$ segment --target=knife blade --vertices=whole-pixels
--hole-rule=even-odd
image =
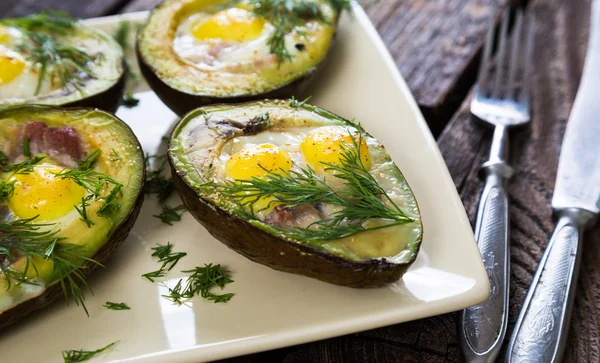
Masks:
[[[559,220],[538,267],[511,337],[505,362],[560,362],[564,351],[574,297],[581,251],[581,243],[583,230],[600,211],[600,102],[597,97],[600,83],[600,0],[594,0],[592,6],[589,41],[584,69],[575,101],[568,122],[562,146],[552,206]]]
[[[552,204],[554,209],[579,208],[595,213],[600,212],[600,101],[598,97],[600,90],[600,1],[595,0],[593,4],[593,16],[590,31],[590,37],[584,70],[574,105],[569,118],[562,146]]]

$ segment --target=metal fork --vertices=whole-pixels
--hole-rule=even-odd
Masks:
[[[486,181],[478,209],[475,233],[478,244],[489,278],[491,293],[487,300],[462,312],[459,324],[459,337],[463,353],[467,362],[493,362],[497,357],[506,333],[509,297],[510,256],[509,249],[509,226],[507,193],[504,188],[505,180],[511,177],[513,170],[506,162],[508,145],[508,129],[518,125],[522,125],[530,122],[530,84],[527,78],[530,72],[533,49],[534,22],[532,17],[525,18],[524,11],[518,10],[516,14],[512,32],[509,37],[509,25],[510,11],[506,11],[502,18],[496,54],[493,60],[492,53],[496,30],[493,20],[488,33],[477,84],[470,108],[473,115],[479,120],[494,127],[494,131],[489,160],[481,166],[481,175]]]

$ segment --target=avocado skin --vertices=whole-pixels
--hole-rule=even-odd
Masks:
[[[139,52],[139,47],[136,46],[136,53],[140,69],[142,74],[153,91],[157,94],[161,101],[180,117],[195,109],[205,105],[223,103],[239,103],[258,100],[276,98],[286,99],[292,96],[296,96],[303,91],[313,78],[319,67],[316,67],[297,79],[287,84],[264,93],[253,95],[234,97],[213,97],[202,95],[195,95],[187,93],[174,89],[164,82],[155,74],[155,70],[145,63]]]
[[[88,107],[95,108],[113,113],[117,110],[121,103],[125,88],[126,72],[122,72],[121,76],[117,82],[109,88],[102,92],[94,94],[79,100],[69,103],[61,105],[61,107]]]
[[[146,178],[146,166],[142,165],[143,169],[142,184],[138,193],[134,206],[131,210],[128,215],[115,230],[109,239],[91,258],[96,261],[102,264],[110,257],[127,238],[139,215],[144,199],[144,186]],[[0,333],[4,332],[6,327],[21,320],[32,313],[43,308],[58,299],[63,298],[64,295],[60,284],[56,283],[49,287],[40,295],[34,298],[27,300],[0,314]],[[80,272],[87,279],[97,268],[102,267],[94,263],[86,262]],[[144,153],[140,143],[133,131],[125,122],[123,122],[127,127],[137,143],[142,160],[144,159]],[[15,106],[18,107],[28,107],[49,108],[54,106],[39,105],[34,106]]]
[[[303,275],[333,284],[357,288],[375,287],[395,282],[401,278],[414,260],[403,263],[391,263],[383,259],[379,260],[371,259],[364,262],[353,262],[309,246],[279,238],[258,228],[199,197],[193,189],[179,176],[171,158],[168,157],[175,186],[185,206],[198,222],[204,226],[211,235],[233,250],[243,255],[253,261],[281,271]]]

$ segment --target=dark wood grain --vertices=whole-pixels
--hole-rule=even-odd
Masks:
[[[84,18],[101,16],[111,14],[128,2],[128,0],[46,0],[42,1],[38,0],[0,0],[0,18],[17,17],[39,12],[45,9],[52,9],[65,11],[76,17],[80,17]]]
[[[507,5],[510,1],[468,0],[440,1],[418,0],[411,1],[399,0],[379,0],[374,2],[366,10],[377,28],[416,99],[434,135],[438,134],[446,124],[464,99],[476,77],[477,56],[481,48],[491,18],[495,18],[500,10]]]

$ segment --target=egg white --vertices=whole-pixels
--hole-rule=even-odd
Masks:
[[[256,68],[266,64],[277,63],[276,57],[270,52],[270,48],[267,42],[274,30],[274,26],[266,21],[262,32],[257,38],[247,42],[240,42],[212,39],[208,41],[198,40],[190,31],[196,23],[208,20],[213,14],[205,12],[200,12],[185,18],[177,27],[173,41],[173,49],[179,57],[201,69],[210,71],[225,70],[240,73],[247,73],[254,72]],[[297,53],[295,45],[299,36],[294,33],[286,35],[286,47],[292,56]]]
[[[38,83],[39,73],[39,68],[26,60],[24,56],[17,51],[17,45],[23,35],[18,29],[6,27],[2,30],[7,36],[0,45],[0,57],[4,56],[19,60],[24,63],[24,67],[19,75],[9,82],[0,84],[0,101],[10,101],[18,99],[27,99],[35,96]],[[38,94],[43,94],[51,92],[54,88],[48,78],[43,80]]]

